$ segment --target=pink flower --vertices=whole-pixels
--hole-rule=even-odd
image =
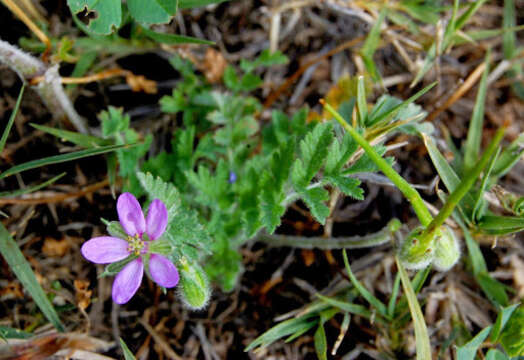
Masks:
[[[149,245],[163,234],[167,226],[168,216],[167,210],[163,202],[156,198],[150,204],[146,219],[140,205],[135,197],[130,193],[122,193],[117,200],[117,210],[120,223],[128,235],[127,240],[110,236],[105,236],[92,238],[82,245],[81,252],[86,259],[96,264],[108,264],[122,260],[133,254],[139,257],[126,264],[116,276],[113,284],[112,293],[113,301],[119,304],[124,304],[128,302],[138,289],[142,281],[144,270],[144,260],[148,259],[149,273],[153,281],[163,287],[168,288],[176,286],[179,280],[179,274],[174,264],[162,255],[150,252]]]

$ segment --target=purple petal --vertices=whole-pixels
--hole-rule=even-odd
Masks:
[[[135,197],[130,193],[124,193],[119,196],[117,203],[117,210],[120,222],[122,226],[128,235],[133,236],[137,235],[142,235],[145,231],[146,226],[144,216],[139,203]]]
[[[154,240],[160,237],[164,232],[167,226],[168,215],[167,210],[165,205],[162,201],[158,199],[154,199],[151,203],[149,207],[146,222],[146,231],[150,239]]]
[[[119,238],[107,236],[96,237],[89,240],[82,245],[81,250],[82,255],[88,260],[94,263],[101,264],[106,264],[115,262],[124,259],[129,255],[128,246],[128,242]]]
[[[151,254],[149,261],[149,271],[152,278],[157,284],[166,288],[170,288],[176,286],[179,280],[179,275],[175,265],[171,262],[165,257],[161,255],[157,254]]]
[[[142,281],[144,265],[140,259],[136,259],[127,264],[117,275],[114,281],[112,289],[112,297],[114,302],[118,304],[124,304],[128,302],[138,289]]]

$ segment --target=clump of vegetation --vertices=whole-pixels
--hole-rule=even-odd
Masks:
[[[219,31],[218,16],[243,13],[246,3],[211,0],[150,0],[67,1],[67,24],[59,36],[42,17],[38,6],[3,0],[4,5],[31,30],[34,36],[20,38],[18,46],[0,40],[0,60],[24,82],[0,140],[0,151],[11,164],[0,173],[1,185],[21,187],[0,193],[6,220],[0,227],[0,248],[9,276],[6,300],[30,295],[35,306],[24,305],[24,321],[4,305],[0,332],[11,358],[52,355],[63,349],[119,353],[128,359],[148,357],[152,338],[159,357],[177,358],[181,343],[198,342],[182,356],[213,358],[278,354],[281,339],[303,354],[314,353],[318,359],[364,354],[372,358],[516,359],[523,354],[522,264],[518,244],[502,248],[503,256],[480,245],[515,237],[524,230],[524,196],[511,183],[510,174],[520,171],[524,136],[515,115],[522,106],[522,55],[516,2],[505,0],[502,7],[483,1],[374,1],[352,4],[299,2],[273,4],[266,22],[270,44],[252,47],[242,36]],[[41,155],[31,150],[31,158],[7,153],[17,114],[27,98],[26,86],[33,88],[54,118],[45,126],[39,117],[18,125],[19,142],[25,142],[22,127],[46,135],[54,150],[61,140],[61,153]],[[324,49],[306,36],[306,48],[320,53],[313,61],[302,61],[305,31],[293,33],[294,26],[320,26],[335,39],[338,33],[326,11],[365,24],[363,35]],[[156,53],[176,79],[151,79],[116,63],[143,53]],[[121,107],[101,81],[123,77],[126,84],[112,85],[151,102],[130,112],[131,98]],[[30,239],[51,220],[67,240]],[[96,100],[96,117],[82,110],[79,97],[96,94],[105,100]],[[21,214],[20,206],[48,204],[50,215]],[[499,28],[479,28],[480,20],[494,15],[485,8],[497,9]],[[57,183],[62,179],[83,183],[97,177],[104,180],[78,190]],[[71,263],[65,274],[50,266],[47,258],[62,257]],[[106,276],[113,276],[111,312],[105,314]],[[268,295],[280,284],[274,312],[263,309]],[[56,208],[73,202],[84,211],[81,221],[74,206],[58,217]],[[245,46],[234,60],[228,53],[227,41]],[[276,252],[261,271],[252,261]],[[43,256],[30,256],[33,244],[42,241]],[[284,316],[277,309],[291,299],[297,302]],[[503,120],[494,115],[504,100],[498,88],[505,88]],[[211,346],[208,337],[217,332],[231,335],[222,337]],[[80,96],[79,84],[98,82]],[[118,306],[129,308],[127,319],[119,319]],[[128,335],[128,327],[140,323],[142,332]],[[261,28],[247,24],[245,34],[258,34]],[[106,265],[103,271],[83,261],[79,253],[93,263]],[[40,335],[47,322],[58,331]],[[476,96],[465,101],[466,94],[476,83]],[[98,330],[109,320],[113,332]],[[211,48],[210,33],[222,52]],[[289,268],[303,262],[304,273]],[[107,341],[110,337],[120,342],[120,350]],[[187,30],[184,15],[190,16],[191,32]],[[284,96],[299,78],[290,98]],[[59,174],[47,172],[61,167],[67,171]],[[45,198],[44,187],[56,191]],[[280,259],[288,248],[298,250]],[[462,68],[451,72],[449,63]],[[25,339],[20,347],[12,339]]]

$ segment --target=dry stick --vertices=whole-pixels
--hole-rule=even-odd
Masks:
[[[119,76],[127,76],[131,73],[129,71],[118,68],[110,69],[102,71],[98,73],[82,77],[61,77],[61,84],[84,84],[94,82]],[[36,85],[44,80],[44,76],[38,76],[30,80],[30,85]]]
[[[467,78],[461,86],[447,99],[445,103],[428,115],[426,121],[431,121],[433,120],[444,111],[447,109],[463,96],[480,78],[486,66],[484,62],[477,66],[474,70]]]
[[[266,109],[272,106],[272,105],[281,95],[286,89],[290,86],[311,66],[340,52],[347,49],[352,47],[364,40],[365,38],[363,35],[354,39],[348,41],[338,46],[324,54],[308,62],[303,65],[294,73],[289,77],[273,92],[267,97],[264,103],[264,108]]]
[[[11,0],[2,0],[5,6],[19,18],[46,46],[46,48],[41,58],[47,63],[47,57],[51,49],[51,43],[49,39],[46,34],[39,29],[34,23],[26,14],[16,3]]]
[[[38,22],[47,23],[48,25],[48,22],[43,16],[32,2],[32,0],[21,0],[20,3],[21,3],[21,7],[34,19]]]
[[[43,76],[43,80],[38,85],[35,89],[52,114],[55,119],[62,120],[67,117],[77,130],[82,133],[88,133],[88,128],[86,122],[76,111],[70,100],[64,91],[60,81],[61,78],[58,72],[58,66],[47,67],[44,63],[35,57],[4,41],[0,40],[0,62],[5,64],[11,69],[16,72],[23,81],[39,76]]]
[[[21,204],[28,205],[45,204],[56,203],[75,198],[82,197],[98,190],[105,187],[109,185],[109,180],[107,179],[102,181],[85,187],[81,190],[77,192],[65,194],[61,194],[47,197],[40,198],[16,199],[18,198],[10,199],[0,199],[0,205],[11,204]]]
[[[182,357],[178,356],[171,347],[162,335],[161,335],[150,325],[143,319],[139,319],[139,322],[146,330],[152,337],[155,342],[162,350],[167,357],[171,359],[178,360],[182,360]]]

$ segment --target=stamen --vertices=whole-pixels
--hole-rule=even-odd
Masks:
[[[147,244],[142,240],[138,234],[134,236],[128,236],[127,240],[129,243],[127,250],[131,253],[133,253],[137,256],[146,251],[147,249]]]

